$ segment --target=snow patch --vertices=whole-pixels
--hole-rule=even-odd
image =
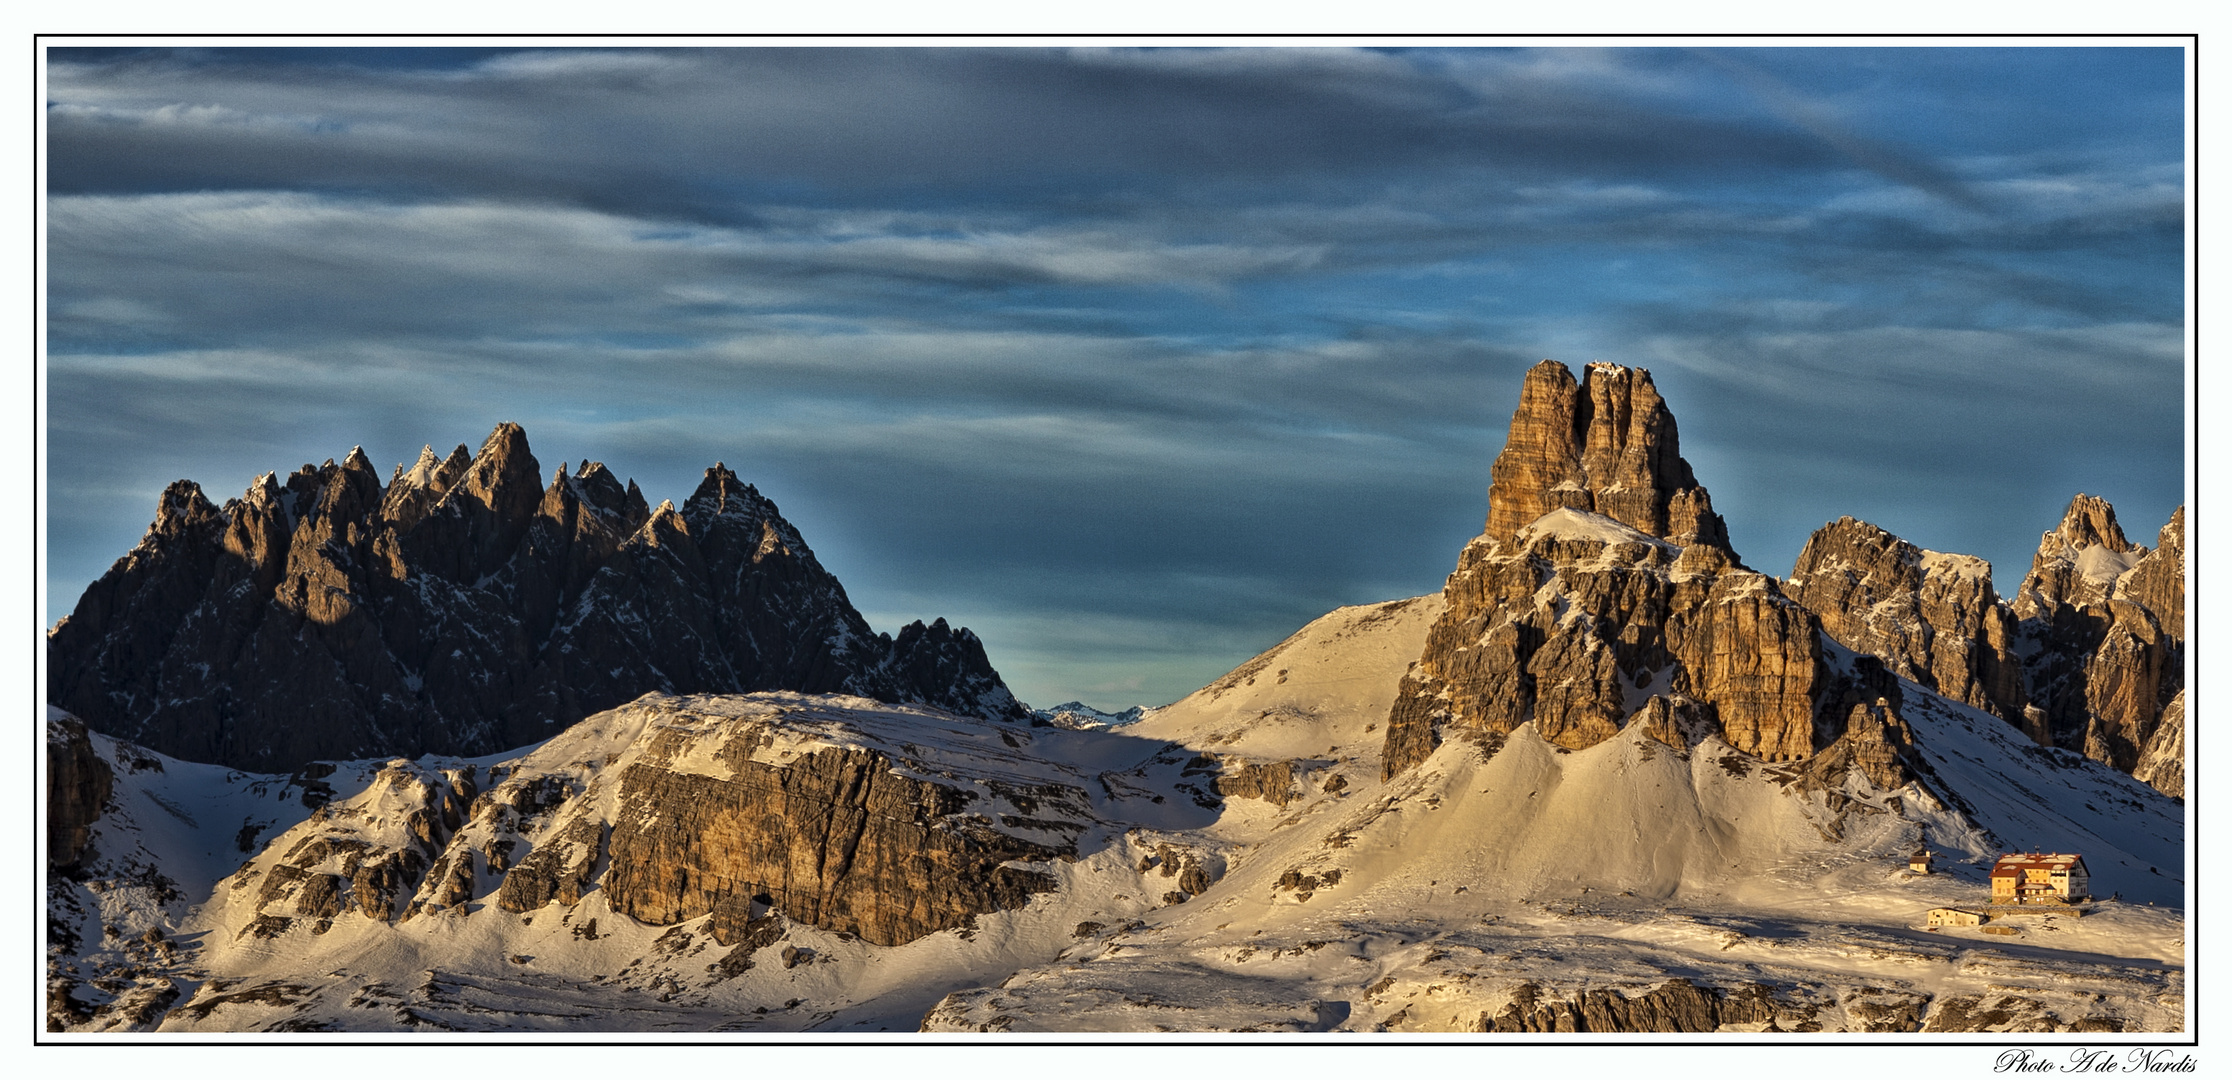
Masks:
[[[2147,554],[2146,548],[2138,548],[2125,552],[2115,552],[2103,545],[2094,545],[2077,550],[2074,561],[2079,573],[2090,582],[2105,584],[2111,583],[2134,566]]]
[[[1676,546],[1601,514],[1567,507],[1549,511],[1521,530],[1518,539],[1523,547],[1540,538],[1593,541],[1609,544],[1644,544],[1676,551]]]
[[[1925,575],[1943,575],[1963,579],[1977,579],[1989,582],[1991,578],[1991,566],[1987,560],[1974,556],[1923,550],[1920,557],[1921,566]]]

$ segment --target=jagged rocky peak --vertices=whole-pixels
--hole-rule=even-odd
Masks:
[[[1895,674],[1959,701],[2022,724],[2028,699],[2016,650],[2018,623],[1993,588],[1990,563],[1977,557],[1926,550],[1873,525],[1847,516],[1823,526],[1810,537],[1783,587],[1788,596],[1820,617],[1824,631],[1846,647],[1881,658]]]
[[[2040,548],[2011,608],[2031,643],[2025,672],[2041,740],[2077,751],[2127,773],[2138,769],[2172,700],[2183,690],[2184,604],[2184,512],[2180,506],[2157,536],[2161,546],[2152,552],[2125,539],[2108,502],[2082,493],[2072,500],[2059,527],[2042,535]]]
[[[578,470],[570,472],[564,462],[555,470],[538,506],[537,515],[552,530],[567,537],[564,544],[586,544],[605,554],[640,529],[652,513],[633,484],[625,487],[599,462],[584,462]]]
[[[2182,642],[2185,636],[2185,508],[2181,504],[2157,534],[2157,547],[2140,558],[2131,571],[2117,582],[2115,597],[2133,604],[2154,616],[2162,634]]]
[[[1999,600],[1990,587],[1990,566],[1979,559],[1926,551],[1873,526],[1845,518],[1816,531],[1784,586],[1791,597],[1818,614],[1827,633],[1847,647],[1882,658],[1895,673],[1956,700],[2000,715],[2041,744],[2075,750],[2112,767],[2182,791],[2183,735],[2184,514],[2181,506],[2159,533],[2153,552],[2126,539],[2108,502],[2082,493],[2071,502],[2058,526],[2042,536],[2039,550],[2013,604]]]
[[[1527,373],[1505,447],[1491,467],[1490,509],[1485,535],[1496,541],[1512,541],[1519,531],[1551,510],[1566,507],[1599,513],[1650,535],[1683,545],[1705,543],[1731,552],[1725,527],[1680,452],[1676,424],[1646,369],[1589,363],[1579,383],[1562,363],[1546,359]]]
[[[540,496],[539,466],[530,449],[523,426],[506,421],[496,427],[473,458],[460,482],[462,488],[492,507],[501,505],[506,498],[517,499],[522,491]]]
[[[188,760],[279,770],[317,759],[498,751],[545,739],[558,726],[649,692],[842,691],[880,700],[929,704],[986,719],[1028,720],[970,633],[919,629],[901,644],[872,631],[775,505],[718,464],[680,511],[669,500],[649,509],[639,488],[593,461],[545,480],[520,424],[497,425],[478,452],[436,457],[430,446],[384,487],[361,449],[278,480],[268,473],[220,510],[189,480],[166,488],[149,531],[49,633],[48,698],[100,731]]]
[[[159,498],[156,516],[148,533],[149,538],[181,535],[207,526],[216,519],[218,508],[209,501],[198,484],[189,480],[178,480],[167,486]]]
[[[641,493],[631,481],[625,487],[601,462],[585,461],[569,476],[563,463],[554,477],[552,487],[554,491],[562,489],[582,504],[631,531],[649,516],[649,509]]]
[[[2013,605],[2019,618],[2030,619],[2063,604],[2078,607],[2103,605],[2116,578],[2134,566],[2148,550],[2127,540],[2118,523],[2113,507],[2103,499],[2080,493],[2072,499],[2059,526],[2041,535],[2038,551]]]
[[[737,515],[756,519],[764,515],[764,508],[769,505],[753,485],[745,483],[723,462],[718,461],[706,470],[699,486],[685,504],[703,508],[702,512],[721,515]]]
[[[1445,606],[1416,665],[1403,679],[1388,720],[1382,772],[1389,778],[1419,763],[1453,737],[1492,751],[1523,724],[1562,748],[1580,749],[1605,741],[1636,721],[1664,742],[1709,727],[1736,749],[1780,762],[1807,758],[1844,737],[1849,720],[1898,705],[1897,680],[1874,658],[1831,653],[1815,615],[1783,594],[1776,580],[1741,566],[1707,497],[1678,453],[1673,419],[1642,370],[1593,363],[1579,385],[1562,365],[1547,361],[1528,372],[1507,445],[1496,461],[1487,530],[1465,548],[1444,589]]]
[[[722,462],[714,463],[682,508],[683,516],[692,523],[692,534],[702,539],[719,535],[721,546],[741,544],[751,548],[747,557],[755,562],[774,554],[812,562],[813,557],[800,536],[781,516],[774,505],[752,485],[745,483]]]
[[[401,464],[397,466],[382,503],[381,514],[383,518],[405,528],[423,518],[449,489],[453,487],[471,463],[472,456],[465,444],[458,444],[447,458],[436,457],[431,445],[425,446],[417,462],[406,472]]]

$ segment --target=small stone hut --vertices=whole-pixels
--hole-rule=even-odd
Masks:
[[[1989,919],[1984,913],[1960,909],[1939,907],[1931,909],[1928,914],[1928,926],[1933,928],[1943,926],[1980,926]]]

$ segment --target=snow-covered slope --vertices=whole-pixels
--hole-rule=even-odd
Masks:
[[[1994,832],[2022,847],[2084,836],[2126,896],[2085,916],[2017,920],[2006,938],[1979,928],[1927,929],[1929,908],[1980,904],[1994,848],[1984,830],[1916,787],[1881,793],[1854,776],[1843,791],[1794,794],[1799,770],[1738,755],[1711,736],[1680,753],[1633,730],[1598,746],[1570,752],[1539,739],[1528,726],[1486,761],[1473,746],[1453,744],[1385,787],[1371,781],[1291,810],[1250,843],[1228,849],[1229,875],[1189,904],[1148,914],[1141,926],[990,987],[950,996],[931,1017],[932,1028],[1010,1030],[1557,1030],[1559,1006],[1616,990],[1619,1008],[1599,1009],[1596,1030],[1653,1030],[1631,1002],[1697,994],[1682,1029],[1914,1030],[2178,1029],[2183,1022],[2183,925],[2175,876],[2175,806],[2135,796],[2112,824],[2081,808],[2119,786],[2108,769],[2085,763],[2064,779],[2023,769],[1994,732],[1963,732],[1942,756],[1941,778],[2024,791],[2020,795],[1968,799]],[[1927,844],[1952,870],[1920,878],[1905,870],[1905,854]],[[2134,850],[2162,859],[2161,877],[2129,865]],[[2069,800],[2080,814],[2038,813],[2046,803]],[[1969,771],[1997,751],[2006,770]],[[2139,892],[2171,901],[2154,907],[2134,902]]]
[[[1112,713],[1093,708],[1078,701],[1071,701],[1046,709],[1034,709],[1030,711],[1037,720],[1050,725],[1068,728],[1105,727],[1122,726],[1136,721],[1147,711],[1144,707],[1134,706]]]
[[[589,719],[545,744],[492,758],[342,763],[324,778],[258,776],[170,761],[94,736],[116,779],[84,873],[55,881],[52,965],[61,1027],[177,1030],[783,1031],[938,1030],[2179,1030],[2184,1023],[2183,808],[2097,763],[2030,745],[2003,722],[1903,683],[1904,714],[1928,769],[1899,790],[1875,790],[1857,768],[1824,782],[1802,762],[1766,763],[1699,731],[1680,749],[1630,728],[1582,751],[1549,744],[1525,724],[1494,753],[1455,739],[1391,782],[1379,780],[1380,727],[1441,601],[1426,597],[1334,611],[1195,695],[1116,729],[996,726],[920,708],[793,694],[648,699]],[[810,779],[817,755],[873,755],[862,782],[952,791],[949,815],[916,821],[924,846],[961,832],[1026,853],[1000,865],[1049,887],[1011,895],[946,928],[882,946],[791,900],[640,922],[641,892],[613,875],[661,816],[711,813],[700,806],[632,801],[651,775],[707,796],[760,775]],[[2106,902],[2089,913],[1928,929],[1929,908],[1982,904],[1990,860],[2004,847],[2081,851]],[[700,848],[752,847],[747,821],[713,816]],[[382,896],[375,866],[425,860],[416,882]],[[551,893],[505,896],[540,851]],[[1938,852],[1942,873],[1912,876],[1904,857],[1922,845]],[[348,882],[337,903],[304,891],[315,874]],[[314,814],[302,796],[323,786],[331,798]]]
[[[1337,757],[1355,775],[1379,775],[1380,734],[1402,673],[1419,655],[1428,631],[1444,607],[1440,593],[1381,603],[1340,608],[1312,622],[1283,641],[1181,701],[1150,712],[1127,730],[1134,734],[1202,748],[1266,758]]]
[[[57,876],[49,895],[60,932],[50,936],[50,1024],[59,1029],[168,1031],[458,1029],[502,1031],[911,1030],[944,992],[990,980],[1055,955],[1086,927],[1122,927],[1173,888],[1140,866],[1157,858],[1157,829],[1185,829],[1214,820],[1213,798],[1162,745],[1114,732],[1025,729],[855,698],[775,694],[650,699],[596,716],[519,755],[337,763],[321,780],[258,775],[181,763],[94,734],[94,750],[115,774],[111,809],[93,825],[93,855],[75,879]],[[609,835],[688,810],[676,805],[631,806],[630,771],[718,780],[820,754],[875,754],[885,776],[969,793],[961,830],[1068,850],[1024,865],[1051,886],[1013,907],[979,913],[958,927],[886,947],[858,933],[816,928],[754,903],[744,942],[718,942],[717,911],[652,925],[614,910]],[[504,882],[532,866],[536,851],[584,859],[594,883],[580,896],[507,909]],[[806,824],[793,820],[773,826],[783,836]],[[240,846],[244,820],[259,842]],[[591,822],[586,846],[573,825]]]
[[[1193,746],[1275,755],[1314,753],[1341,764],[1342,784],[1310,785],[1277,811],[1239,804],[1187,838],[1221,854],[1227,875],[1189,903],[1152,912],[1136,928],[1079,945],[1051,964],[945,999],[926,1026],[948,1030],[1759,1030],[2178,1030],[2183,1024],[2182,808],[2133,781],[2075,755],[2035,747],[2002,721],[1903,682],[1906,714],[1933,776],[1893,791],[1876,790],[1854,769],[1827,790],[1809,781],[1802,763],[1764,763],[1708,735],[1677,751],[1636,729],[1579,752],[1546,743],[1526,724],[1490,758],[1470,743],[1447,743],[1417,769],[1380,783],[1375,730],[1440,603],[1432,597],[1335,612],[1133,730]],[[1990,862],[2003,850],[2035,847],[2086,852],[2098,892],[2122,894],[2085,915],[2002,921],[1992,927],[1927,928],[1929,908],[1983,904]],[[1941,873],[1909,874],[1904,857],[1919,846],[1939,853]]]

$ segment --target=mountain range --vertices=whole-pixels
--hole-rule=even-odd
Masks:
[[[1747,568],[1680,448],[1675,422],[1646,370],[1546,362],[1529,372],[1491,480],[1487,521],[1439,593],[1334,611],[1178,703],[1120,714],[1015,703],[972,634],[937,623],[874,636],[774,507],[718,464],[682,510],[655,509],[592,462],[543,484],[517,427],[379,482],[361,455],[259,483],[220,509],[184,481],[165,492],[154,527],[49,635],[47,1028],[51,1031],[1970,1031],[2172,1031],[2185,1023],[2183,510],[2144,548],[2127,541],[2105,502],[2078,495],[2008,603],[1981,559],[1927,551],[1849,517],[1817,531],[1788,579]],[[2085,910],[1973,926],[1929,926],[1930,908],[1980,906],[1996,855],[2031,849],[2081,852],[2103,899]],[[1935,873],[1907,869],[1916,848],[1937,852]]]
[[[461,444],[445,458],[430,449],[384,484],[359,448],[341,461],[258,478],[241,497],[215,507],[191,480],[170,484],[142,541],[92,586],[48,635],[47,698],[101,731],[183,759],[267,770],[291,770],[314,760],[381,755],[484,754],[523,746],[642,694],[792,690],[927,704],[986,719],[1029,722],[971,632],[937,621],[877,635],[771,501],[718,462],[678,511],[669,501],[652,509],[632,480],[624,486],[599,462],[557,468],[546,481],[519,425],[501,424],[474,454]]]

